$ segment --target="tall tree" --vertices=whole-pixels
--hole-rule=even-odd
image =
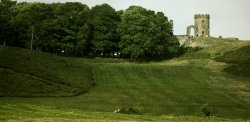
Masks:
[[[89,13],[89,8],[85,5],[77,2],[71,3],[73,2],[69,2],[65,3],[55,3],[50,6],[53,8],[53,12],[54,16],[51,18],[49,18],[42,23],[42,29],[40,34],[42,38],[41,39],[41,43],[39,43],[39,46],[42,50],[54,53],[58,53],[62,51],[67,55],[84,55],[88,53],[87,47],[89,45],[87,40],[88,36],[87,20]]]
[[[152,19],[154,24],[151,24],[151,28],[154,30],[150,33],[153,33],[155,36],[154,42],[155,42],[154,48],[149,52],[151,52],[151,56],[155,57],[168,56],[174,55],[174,54],[178,52],[179,46],[179,42],[177,38],[173,35],[173,21],[171,20],[169,21],[167,17],[161,12],[157,12]]]
[[[131,6],[126,10],[117,11],[107,4],[97,5],[90,10],[87,6],[78,2],[55,3],[51,4],[39,3],[18,3],[7,0],[1,0],[0,7],[0,40],[2,44],[6,43],[10,45],[40,50],[52,53],[58,53],[65,52],[62,54],[78,56],[87,55],[98,55],[111,56],[120,51],[123,57],[129,57],[133,59],[163,57],[169,56],[178,51],[179,44],[176,38],[173,34],[173,23],[161,12],[156,13],[153,11],[137,6]]]
[[[7,44],[11,43],[10,40],[11,42],[13,38],[12,34],[12,30],[11,21],[13,16],[13,12],[12,7],[16,5],[16,1],[6,0],[0,0],[0,43],[4,45]]]
[[[90,15],[89,21],[89,25],[92,33],[90,39],[93,47],[92,48],[93,52],[97,55],[101,55],[101,54],[109,56],[111,54],[117,51],[118,51],[117,43],[119,42],[119,38],[117,33],[116,32],[117,27],[120,21],[120,17],[116,11],[112,7],[107,4],[101,4],[103,5],[98,5],[92,8]]]
[[[17,5],[17,12],[15,18],[14,16],[13,24],[17,33],[18,36],[17,37],[18,40],[22,40],[22,42],[26,42],[23,45],[24,47],[31,48],[35,49],[37,46],[38,41],[39,43],[39,34],[41,29],[42,23],[45,20],[51,16],[52,16],[51,9],[48,4],[40,3],[21,3]]]
[[[121,43],[120,41],[119,46],[121,49],[122,55],[126,57],[130,57],[132,59],[145,58],[152,57],[159,57],[168,56],[173,48],[175,48],[179,45],[177,40],[172,31],[172,25],[171,21],[168,21],[167,17],[165,17],[163,13],[159,13],[155,14],[155,12],[138,6],[130,6],[121,16],[121,23],[119,24],[118,31],[121,35]]]

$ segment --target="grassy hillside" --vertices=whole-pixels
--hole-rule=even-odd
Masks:
[[[78,94],[83,92],[87,92],[89,88],[94,84],[92,69],[90,66],[72,58],[65,58],[45,53],[36,52],[32,52],[28,50],[18,48],[8,47],[4,47],[0,46],[0,73],[1,79],[0,96],[24,96],[28,97],[35,96],[70,96]]]
[[[250,64],[250,44],[245,46],[244,46],[235,50],[227,51],[229,52],[224,53],[224,55],[216,58],[217,61],[220,61],[228,63],[241,64]]]
[[[201,107],[203,104],[207,104],[212,107],[212,116],[220,116],[226,118],[237,118],[248,119],[250,106],[248,102],[241,98],[239,96],[234,90],[229,90],[215,83],[208,72],[197,67],[188,66],[176,66],[152,64],[92,64],[93,67],[94,77],[97,82],[95,87],[91,89],[89,93],[74,97],[52,98],[0,98],[0,106],[5,109],[0,110],[0,113],[11,112],[25,118],[31,116],[31,118],[43,116],[50,118],[52,116],[58,113],[67,111],[68,115],[64,119],[75,117],[73,118],[85,118],[85,114],[92,116],[93,112],[111,112],[106,119],[111,119],[114,117],[111,113],[116,109],[122,107],[130,107],[137,108],[145,117],[154,115],[183,116],[202,116]],[[43,106],[53,108],[52,113],[44,113],[44,111],[39,111],[33,109],[32,106],[42,107]],[[75,111],[84,111],[82,117],[75,114],[69,114],[72,108]],[[229,78],[217,79],[217,82],[228,82]],[[34,112],[34,114],[27,116],[21,111]],[[19,105],[15,106],[16,103],[21,104],[21,110],[19,110]],[[8,105],[11,105],[14,104],[13,108],[8,108]],[[10,115],[7,115],[11,118],[17,118]],[[32,107],[23,108],[23,106],[30,106]],[[65,114],[59,114],[58,117],[62,116]],[[124,119],[119,117],[122,121]]]
[[[109,111],[117,107],[128,106],[136,107],[144,113],[147,114],[162,114],[185,115],[201,115],[200,107],[204,104],[208,104],[214,108],[214,114],[218,116],[237,116],[248,117],[249,104],[243,100],[239,99],[234,93],[223,88],[216,84],[212,84],[213,82],[210,76],[211,74],[204,69],[194,66],[191,63],[184,66],[175,66],[152,64],[139,65],[137,64],[99,64],[94,66],[95,78],[98,82],[97,85],[90,95],[89,99],[98,97],[103,100],[97,105],[105,106],[106,111]],[[89,107],[98,109],[99,106],[90,106]],[[222,82],[225,80],[217,80]],[[229,110],[234,109],[234,112]],[[105,90],[105,93],[101,92]]]
[[[221,56],[225,53],[230,51],[235,50],[241,47],[245,46],[250,45],[250,41],[244,41],[225,39],[213,38],[209,38],[198,37],[194,38],[191,38],[187,44],[186,45],[186,46],[195,47],[201,47],[196,51],[191,51],[190,53],[186,53],[182,58],[189,59],[209,59],[214,58],[220,56]]]
[[[242,47],[238,49],[226,52],[223,56],[220,56],[216,58],[217,61],[229,63],[231,65],[224,69],[225,71],[235,75],[242,76],[250,77],[250,45],[248,45],[243,47]]]
[[[152,62],[143,64],[139,64],[111,59],[64,58],[45,53],[32,52],[23,49],[7,47],[0,47],[0,62],[1,84],[6,84],[0,86],[2,96],[43,96],[38,93],[43,93],[44,96],[52,94],[56,96],[63,94],[71,94],[75,92],[71,90],[81,91],[81,89],[88,90],[87,93],[72,97],[37,97],[33,98],[18,97],[0,97],[0,120],[17,120],[58,121],[96,121],[104,121],[108,120],[113,121],[121,120],[136,121],[241,121],[250,119],[250,81],[249,77],[243,77],[224,72],[223,69],[230,66],[226,63],[213,61],[218,57],[225,56],[231,51],[243,48],[250,44],[249,42],[217,39],[209,38],[194,38],[193,42],[203,44],[203,48],[192,52],[192,51],[174,59],[158,62]],[[114,110],[123,107],[132,107],[138,109],[142,115],[134,115],[112,114]],[[201,107],[205,104],[209,105],[213,117],[207,118],[202,117]],[[95,81],[96,85],[90,89],[88,89]],[[15,91],[16,88],[20,88],[20,90]],[[23,95],[19,92],[24,91]],[[205,46],[209,44],[213,46]]]

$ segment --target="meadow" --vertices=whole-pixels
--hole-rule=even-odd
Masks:
[[[247,73],[240,75],[231,70],[236,68],[238,72],[248,72],[248,68],[237,68],[240,63],[244,67],[249,66],[249,42],[211,38],[195,38],[192,42],[193,45],[200,45],[202,48],[198,50],[187,49],[187,53],[179,57],[167,60],[136,63],[127,61],[122,59],[106,58],[81,58],[63,57],[46,53],[36,52],[18,48],[0,46],[0,73],[1,79],[0,96],[0,120],[27,121],[132,121],[250,121],[250,77]],[[138,109],[140,114],[138,115],[114,114],[113,111],[122,107],[130,107]],[[201,110],[203,105],[208,105],[211,111],[211,116],[205,118]]]

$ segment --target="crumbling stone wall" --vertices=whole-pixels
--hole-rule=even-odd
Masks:
[[[176,35],[177,39],[178,38],[180,45],[181,46],[186,46],[184,45],[188,42],[189,36],[185,35]]]

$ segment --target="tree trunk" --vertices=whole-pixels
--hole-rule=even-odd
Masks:
[[[34,26],[32,26],[32,30],[31,39],[30,49],[32,50],[33,46],[33,42],[34,34]]]

